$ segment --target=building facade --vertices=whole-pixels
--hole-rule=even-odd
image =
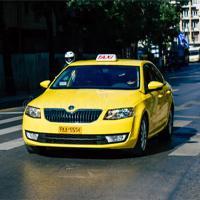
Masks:
[[[198,47],[199,46],[200,48],[200,0],[189,0],[189,3],[181,8],[183,8],[183,11],[181,15],[180,28],[181,31],[183,32],[190,47],[194,46]]]
[[[36,17],[32,9],[32,1],[2,1],[0,4],[0,47],[0,97],[6,95],[7,88],[5,84],[11,80],[15,83],[16,93],[21,94],[29,93],[29,90],[35,90],[41,87],[40,86],[39,83],[44,80],[49,78],[49,49],[48,40],[47,25],[44,17]],[[58,68],[56,62],[55,67],[60,71],[60,67],[64,65],[64,54],[67,48],[65,44],[67,44],[67,40],[63,40],[58,34],[60,34],[58,27],[56,27],[56,21],[54,16],[52,12],[53,18],[53,27],[55,43],[55,58],[60,61]],[[11,66],[8,71],[8,61],[9,59],[9,66]],[[5,60],[7,61],[6,66],[5,65]]]

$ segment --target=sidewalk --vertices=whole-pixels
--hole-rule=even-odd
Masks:
[[[13,96],[9,96],[1,98],[0,99],[0,104],[2,104],[12,102],[14,103],[15,101],[24,100],[30,100],[35,98],[44,92],[45,90],[41,88],[42,89],[33,90],[35,91],[30,91],[30,94],[24,94]],[[200,70],[200,63],[193,63],[195,64],[190,64],[190,65],[185,67],[181,67],[181,70],[176,72],[164,72],[162,73],[165,79],[166,79],[171,76],[184,74],[193,73],[199,70]]]

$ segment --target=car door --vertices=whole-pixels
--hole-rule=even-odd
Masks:
[[[151,64],[148,63],[144,65],[144,76],[145,94],[145,105],[149,112],[149,135],[154,134],[160,127],[163,120],[162,112],[163,102],[163,88],[162,88],[158,90],[149,91],[148,86],[148,84],[152,81],[158,81],[155,76],[155,74],[152,68]]]
[[[159,120],[159,126],[161,126],[162,127],[166,122],[168,118],[168,111],[169,105],[168,96],[167,92],[169,88],[164,80],[164,79],[159,71],[154,65],[150,64],[149,63],[149,67],[153,76],[154,81],[157,81],[163,83],[163,88],[157,92],[159,92],[158,98],[159,102],[159,115],[158,115],[160,119]]]

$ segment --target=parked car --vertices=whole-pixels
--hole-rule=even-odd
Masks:
[[[189,61],[192,62],[199,62],[200,60],[200,48],[198,47],[190,47],[189,52]]]

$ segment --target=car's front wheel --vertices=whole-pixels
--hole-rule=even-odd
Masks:
[[[147,124],[147,120],[146,116],[143,116],[141,122],[140,126],[140,130],[138,138],[136,145],[133,150],[133,153],[136,155],[141,156],[145,155],[147,146],[148,130]]]
[[[28,153],[33,154],[41,154],[45,152],[46,150],[46,148],[44,147],[32,146],[25,144],[26,148],[28,152]]]

